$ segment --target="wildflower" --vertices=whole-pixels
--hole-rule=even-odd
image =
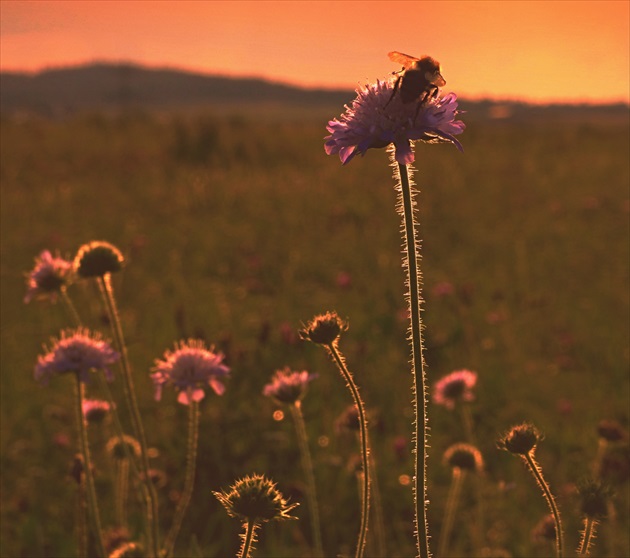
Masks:
[[[364,155],[368,149],[385,147],[394,143],[396,161],[401,164],[413,164],[414,156],[411,146],[412,141],[419,140],[429,143],[452,142],[461,152],[462,146],[454,136],[463,132],[466,124],[456,119],[458,104],[456,94],[450,93],[443,97],[430,98],[420,106],[416,103],[403,103],[400,94],[393,95],[395,78],[385,81],[378,81],[356,90],[357,96],[339,119],[330,120],[326,129],[332,134],[326,137],[325,149],[327,154],[339,154],[341,162],[345,165],[357,154]]]
[[[578,486],[578,492],[581,498],[581,510],[582,514],[591,519],[599,519],[605,517],[608,511],[608,501],[611,495],[610,489],[605,486],[600,482],[590,479],[581,482]]]
[[[475,447],[469,444],[462,443],[458,443],[449,447],[444,454],[443,459],[444,463],[452,467],[473,472],[481,472],[483,469],[483,459],[479,450]]]
[[[50,251],[45,250],[37,257],[35,266],[31,272],[27,275],[27,292],[24,299],[24,303],[28,303],[35,298],[47,298],[51,301],[54,302],[61,291],[71,283],[72,273],[72,263],[59,257],[53,257]]]
[[[83,328],[75,330],[66,330],[61,333],[60,339],[53,339],[53,347],[47,354],[39,356],[35,371],[35,379],[45,384],[54,376],[65,373],[76,373],[81,381],[85,382],[89,381],[89,371],[94,370],[103,370],[109,382],[113,380],[113,374],[109,367],[118,360],[120,356],[110,345],[107,341],[102,340],[98,334]]]
[[[230,516],[246,521],[261,522],[273,520],[297,519],[288,513],[299,505],[297,503],[289,505],[287,501],[277,489],[276,484],[262,475],[255,474],[239,480],[231,487],[229,491],[213,492],[215,496],[223,505]]]
[[[529,423],[523,423],[523,424],[515,426],[502,437],[497,443],[498,447],[506,450],[513,454],[526,455],[535,449],[536,445],[543,438],[535,426]]]
[[[264,395],[272,398],[279,403],[293,404],[301,400],[306,394],[308,384],[318,376],[315,374],[310,374],[306,371],[291,371],[289,367],[286,367],[282,370],[276,371],[271,383],[264,386],[263,393]]]
[[[106,445],[106,452],[114,459],[120,461],[127,459],[127,456],[140,457],[141,453],[141,445],[136,439],[128,435],[122,435],[122,439],[118,436],[111,437]]]
[[[328,312],[325,314],[316,316],[313,320],[306,325],[304,329],[299,331],[301,339],[309,340],[315,343],[325,345],[329,345],[335,342],[339,337],[341,332],[347,330],[347,324],[338,316],[336,312]]]
[[[609,420],[603,419],[598,424],[597,431],[600,438],[608,442],[618,442],[623,440],[627,437],[627,433],[622,425],[617,420]]]
[[[458,401],[470,401],[474,399],[474,395],[472,390],[476,384],[477,378],[476,372],[465,370],[459,370],[451,373],[445,376],[438,381],[434,387],[433,402],[446,407],[452,411]]]
[[[111,405],[106,401],[94,399],[84,399],[82,402],[82,408],[83,414],[88,423],[101,423],[108,415],[111,409]]]
[[[155,390],[155,398],[158,402],[161,398],[163,385],[172,385],[179,393],[177,401],[185,405],[202,400],[205,396],[204,386],[209,385],[218,396],[224,393],[225,387],[219,380],[229,375],[229,368],[222,363],[223,355],[207,349],[203,341],[191,339],[178,343],[174,351],[166,351],[162,360],[156,360],[155,373],[151,375]]]
[[[120,271],[124,263],[124,258],[119,250],[111,244],[103,241],[93,241],[80,247],[75,258],[73,263],[75,271],[79,276],[84,278],[101,277],[107,274]]]

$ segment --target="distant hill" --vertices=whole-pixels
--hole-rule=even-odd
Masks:
[[[3,114],[32,113],[52,116],[65,115],[84,110],[112,110],[138,107],[145,108],[183,109],[228,105],[255,105],[259,103],[282,105],[317,107],[338,107],[340,113],[343,105],[350,102],[355,92],[347,90],[306,89],[254,78],[231,78],[163,68],[150,68],[132,64],[95,63],[88,65],[46,70],[35,74],[4,72],[0,73],[0,110]],[[516,102],[476,101],[460,99],[460,108],[468,112],[466,119],[494,119],[545,118],[551,115],[568,118],[628,118],[628,104],[595,106],[591,105],[531,105]]]
[[[154,69],[131,64],[99,64],[47,70],[34,74],[2,72],[0,76],[0,111],[7,113],[19,111],[30,111],[46,114],[64,113],[87,109],[141,107],[161,107],[165,108],[210,105],[220,103],[246,103],[267,102],[310,105],[343,104],[352,100],[353,92],[348,90],[304,89],[254,78],[229,78],[169,69]]]

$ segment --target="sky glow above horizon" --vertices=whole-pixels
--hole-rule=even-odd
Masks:
[[[0,4],[0,70],[5,71],[29,71],[101,61],[126,62],[232,76],[253,76],[307,87],[352,88],[388,75],[398,68],[387,59],[387,51],[397,50],[416,56],[429,54],[440,60],[448,85],[443,89],[470,98],[487,98],[547,102],[630,102],[630,1],[434,1],[420,2],[288,1],[284,2],[214,1],[42,1],[2,0]]]

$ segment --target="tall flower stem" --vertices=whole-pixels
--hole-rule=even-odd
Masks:
[[[369,450],[368,432],[365,409],[357,387],[341,353],[339,352],[336,341],[325,345],[340,371],[350,390],[357,408],[360,432],[361,455],[363,472],[363,488],[361,496],[362,500],[361,511],[361,521],[357,547],[355,557],[360,558],[363,556],[367,535],[369,515],[370,489],[370,473]]]
[[[258,523],[251,519],[246,522],[245,527],[246,529],[243,535],[243,543],[237,558],[251,558],[251,552],[253,549],[253,545],[256,541],[256,531],[258,527]]]
[[[303,471],[305,476],[308,488],[307,496],[310,515],[313,540],[316,556],[320,558],[324,556],[321,534],[321,530],[317,494],[313,464],[309,447],[307,433],[303,416],[301,409],[301,403],[298,399],[295,403],[289,406],[295,426],[299,445]]]
[[[171,528],[165,540],[162,555],[167,557],[171,555],[188,506],[190,502],[194,487],[199,431],[199,406],[197,401],[192,401],[189,406],[187,456],[186,473],[183,492],[178,502]]]
[[[150,534],[149,543],[151,555],[157,558],[159,554],[159,522],[157,496],[149,474],[148,447],[138,405],[125,342],[111,283],[111,275],[107,273],[97,279],[100,290],[107,310],[116,344],[121,355],[122,371],[124,394],[130,413],[134,435],[141,445],[141,464],[147,512],[147,519]]]
[[[536,480],[541,489],[553,516],[555,525],[556,545],[556,558],[563,558],[563,536],[562,525],[560,515],[554,498],[547,483],[544,478],[541,470],[534,457],[534,452],[532,450],[522,456]]]
[[[94,538],[96,543],[98,555],[104,558],[106,557],[101,520],[97,500],[93,474],[92,469],[92,464],[85,420],[82,407],[85,391],[85,386],[76,375],[76,390],[75,404],[78,429],[85,476],[88,506],[94,532]]]
[[[460,495],[465,473],[460,467],[453,467],[452,472],[452,479],[445,510],[445,514],[440,535],[439,543],[438,556],[442,557],[447,556],[448,544],[450,540],[456,510]]]
[[[423,348],[420,287],[421,280],[419,248],[416,235],[415,204],[408,167],[395,161],[393,149],[390,154],[394,171],[399,199],[398,209],[403,221],[402,226],[405,250],[404,266],[407,271],[407,298],[410,317],[410,336],[412,352],[411,363],[412,367],[415,422],[415,447],[414,488],[416,540],[418,555],[427,558],[431,556],[429,542],[427,515],[427,481],[426,477],[428,424],[427,407],[427,386]]]
[[[596,527],[598,522],[595,518],[586,516],[584,519],[584,528],[581,534],[582,536],[579,546],[578,551],[578,556],[587,556],[589,553],[591,544],[595,538]]]

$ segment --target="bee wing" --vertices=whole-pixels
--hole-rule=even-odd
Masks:
[[[406,69],[413,68],[419,60],[418,58],[396,51],[388,52],[389,59],[393,62],[399,63],[401,65]]]

